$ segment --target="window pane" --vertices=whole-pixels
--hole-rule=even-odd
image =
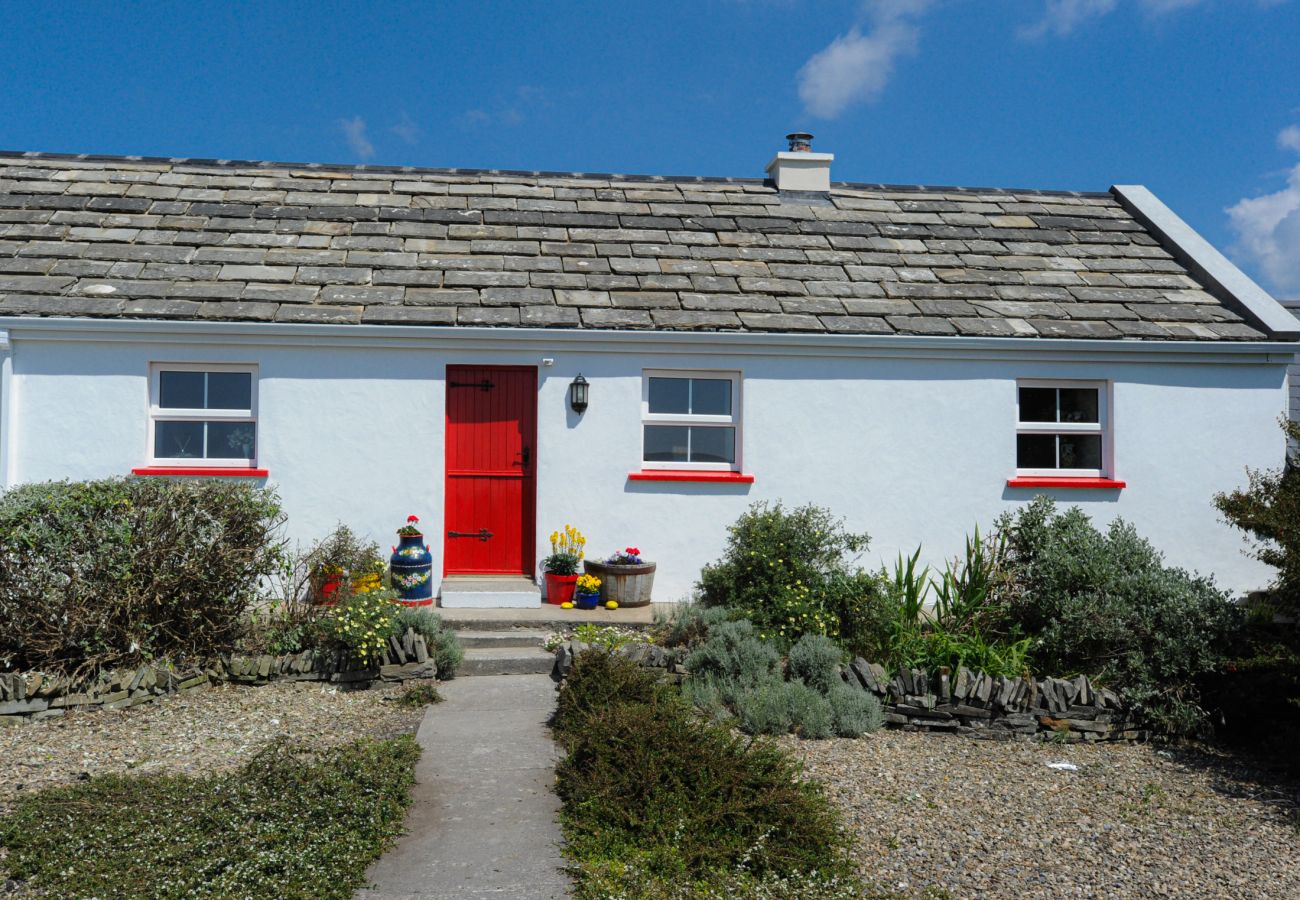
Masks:
[[[713,427],[691,426],[690,431],[690,461],[733,464],[735,459],[735,429],[728,427]]]
[[[685,426],[670,426],[648,425],[644,427],[644,460],[654,462],[688,462],[688,452],[689,428]]]
[[[1071,435],[1060,435],[1060,467],[1066,469],[1101,469],[1101,436],[1093,434],[1087,435]]]
[[[1017,467],[1024,469],[1045,469],[1056,468],[1056,435],[1017,435]]]
[[[690,412],[689,401],[690,378],[649,377],[649,413],[686,414]]]
[[[247,372],[207,372],[208,384],[207,409],[251,410],[251,393],[252,375]]]
[[[201,458],[204,454],[204,422],[157,422],[155,428],[155,442],[154,457],[159,458]]]
[[[1019,392],[1019,422],[1056,422],[1056,389],[1052,388],[1020,387]]]
[[[700,415],[731,415],[732,408],[731,395],[732,382],[728,379],[691,379],[692,389],[691,406],[690,413]]]
[[[255,446],[255,424],[251,422],[230,422],[212,421],[207,423],[207,458],[253,459]]]
[[[1098,390],[1094,388],[1060,388],[1060,422],[1076,422],[1095,423],[1099,422],[1099,413]]]
[[[159,404],[162,408],[185,409],[204,409],[204,383],[205,373],[185,371],[161,371],[159,375],[160,379],[160,393]]]

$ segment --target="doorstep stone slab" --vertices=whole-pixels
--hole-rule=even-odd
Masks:
[[[508,675],[491,678],[456,679],[439,687],[447,702],[429,707],[416,736],[423,750],[416,772],[417,782],[405,824],[407,832],[393,849],[372,866],[366,877],[371,886],[358,893],[357,900],[398,900],[505,897],[544,900],[569,897],[570,889],[560,853],[559,802],[553,791],[554,767],[561,755],[546,725],[555,705],[555,686],[547,675]]]
[[[445,608],[462,608],[485,609],[500,608],[535,609],[541,606],[541,592],[536,584],[525,578],[463,578],[455,577],[443,579],[439,596],[439,605]]]

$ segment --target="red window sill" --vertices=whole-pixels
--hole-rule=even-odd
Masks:
[[[1103,478],[1069,477],[1031,476],[1009,478],[1007,482],[1008,487],[1027,488],[1101,489],[1122,489],[1126,487],[1126,481]]]
[[[643,470],[629,473],[628,478],[631,481],[694,482],[729,483],[753,483],[754,475],[736,472],[680,470]]]
[[[132,469],[132,474],[139,476],[197,476],[220,477],[268,477],[268,469],[252,468],[187,467],[140,467]]]

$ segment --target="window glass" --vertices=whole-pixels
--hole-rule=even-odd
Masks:
[[[728,379],[691,379],[691,413],[697,415],[731,415],[731,390],[732,382]]]
[[[651,376],[649,380],[649,391],[648,404],[650,413],[663,414],[690,414],[690,378],[657,377]]]
[[[158,458],[201,458],[204,454],[204,423],[185,421],[158,421],[155,426],[155,442],[154,455]]]
[[[161,371],[159,375],[160,391],[159,406],[163,408],[182,409],[205,409],[205,373],[190,371]]]
[[[255,424],[251,422],[233,422],[213,421],[207,423],[207,458],[251,459],[254,455],[255,443]]]
[[[690,428],[688,426],[646,425],[644,429],[644,460],[655,462],[688,462]]]
[[[691,426],[690,431],[690,462],[735,463],[735,429],[728,427]]]
[[[207,409],[248,410],[252,405],[252,375],[248,372],[209,372],[207,376]]]
[[[1056,468],[1056,435],[1026,435],[1022,434],[1017,436],[1017,467],[1025,469],[1045,469]]]
[[[1101,436],[1096,434],[1064,434],[1059,437],[1060,469],[1100,469],[1102,465]]]
[[[1020,387],[1019,392],[1019,421],[1024,422],[1056,422],[1056,406],[1057,402],[1056,389],[1052,388],[1030,387]]]
[[[1076,422],[1097,423],[1099,419],[1098,389],[1093,388],[1062,388],[1058,391],[1060,395],[1060,422]]]

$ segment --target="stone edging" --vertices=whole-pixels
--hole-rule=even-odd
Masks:
[[[299,654],[250,656],[226,655],[211,658],[203,663],[178,669],[160,665],[147,665],[134,669],[104,672],[89,680],[73,684],[68,678],[37,673],[0,673],[0,727],[65,715],[70,710],[119,709],[153,701],[162,697],[225,683],[259,686],[279,681],[313,681],[334,683],[347,690],[366,689],[375,681],[394,682],[410,679],[436,677],[437,669],[422,635],[410,628],[400,639],[391,637],[378,666],[367,666],[340,652],[306,650]]]
[[[992,676],[960,666],[954,675],[947,667],[932,673],[922,669],[903,669],[891,676],[884,667],[858,657],[839,671],[846,684],[876,696],[882,702],[887,726],[912,731],[948,732],[981,739],[1024,740],[1052,740],[1068,742],[1145,741],[1155,736],[1130,720],[1123,698],[1109,689],[1095,687],[1085,675],[1071,679],[1022,677],[1014,679]],[[636,642],[625,645],[614,651],[646,667],[662,669],[679,682],[690,675],[674,652],[652,644]],[[570,641],[557,648],[553,677],[560,681],[569,674],[575,656],[591,647],[579,641]]]

